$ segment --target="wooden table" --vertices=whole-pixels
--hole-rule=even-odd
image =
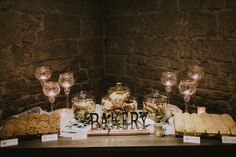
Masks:
[[[89,155],[94,154],[98,154],[109,155],[110,154],[117,155],[129,153],[134,153],[141,154],[145,155],[150,153],[154,153],[166,155],[181,154],[181,156],[198,156],[204,154],[209,154],[216,153],[219,155],[223,155],[229,153],[236,153],[236,144],[222,144],[221,140],[220,138],[210,139],[212,138],[205,139],[201,138],[201,144],[195,144],[183,143],[182,137],[164,136],[166,137],[156,137],[153,135],[143,135],[141,136],[97,136],[89,137],[86,139],[73,141],[69,138],[65,138],[59,137],[59,141],[43,142],[39,139],[20,141],[18,146],[6,147],[0,149],[0,154],[4,153],[21,155],[26,156],[33,153],[35,157],[36,156],[42,156],[42,154],[49,153],[53,155],[60,156],[66,156],[70,157],[71,153],[76,154],[85,153]]]

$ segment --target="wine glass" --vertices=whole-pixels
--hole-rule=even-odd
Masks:
[[[51,71],[49,66],[43,66],[39,67],[36,67],[35,73],[35,77],[39,80],[42,86],[43,86],[44,82],[48,80],[51,76]]]
[[[73,85],[74,83],[74,78],[73,73],[69,73],[69,72],[67,73],[61,73],[59,76],[59,82],[60,86],[64,88],[64,92],[66,95],[66,104],[67,108],[71,107],[69,106],[68,95],[69,95],[70,89]]]
[[[165,89],[167,93],[167,104],[169,104],[169,93],[171,92],[172,88],[172,86],[176,84],[177,80],[177,76],[175,72],[163,72],[161,78],[161,83],[166,87]]]
[[[53,103],[55,102],[55,98],[60,92],[60,86],[58,82],[54,82],[50,81],[48,82],[44,82],[43,87],[43,92],[47,97],[48,95],[48,99],[51,104],[51,111],[55,110],[54,109],[54,107]]]
[[[193,93],[194,94],[196,91],[197,85],[195,81],[193,80],[181,80],[179,84],[179,89],[180,93],[184,96],[185,106],[185,112],[188,112],[188,107],[190,99]]]
[[[203,78],[204,76],[204,72],[203,67],[195,65],[193,66],[189,66],[188,69],[187,74],[189,78],[195,80],[197,82]]]

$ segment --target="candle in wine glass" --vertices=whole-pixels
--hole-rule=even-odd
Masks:
[[[51,111],[55,110],[54,109],[53,103],[55,102],[55,98],[60,92],[60,86],[58,82],[44,82],[43,87],[43,92],[47,97],[48,95],[48,99],[51,104]]]
[[[188,106],[190,99],[193,93],[194,94],[196,92],[196,88],[197,86],[195,81],[193,80],[182,80],[181,82],[180,80],[179,89],[180,93],[184,96],[185,106],[185,112],[188,112]]]
[[[64,91],[66,95],[66,105],[68,109],[70,107],[68,99],[68,96],[70,92],[70,88],[73,86],[74,82],[74,78],[73,73],[64,73],[60,74],[59,78],[59,82],[60,86],[64,88]]]
[[[166,87],[165,89],[167,93],[167,102],[169,105],[169,93],[171,92],[172,88],[172,86],[176,84],[177,80],[177,76],[175,72],[163,72],[161,78],[161,83]]]
[[[49,78],[50,80],[51,75],[51,71],[49,66],[43,66],[39,67],[36,67],[35,73],[35,77],[39,80],[42,86],[43,86],[44,82],[48,80]]]
[[[196,66],[189,66],[188,69],[187,74],[189,78],[195,80],[196,82],[200,80],[204,77],[204,72],[203,67],[195,65]]]

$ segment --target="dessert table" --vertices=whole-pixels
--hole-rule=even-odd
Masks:
[[[104,155],[102,156],[113,154],[112,156],[123,154],[132,153],[143,155],[154,153],[160,155],[173,155],[190,156],[188,155],[194,156],[205,155],[215,153],[218,155],[222,155],[230,153],[236,153],[236,144],[222,144],[221,138],[201,138],[201,144],[183,143],[183,137],[168,136],[162,137],[157,137],[153,135],[140,135],[138,136],[93,136],[86,138],[88,139],[72,140],[71,138],[59,137],[58,141],[42,142],[41,143],[41,139],[35,139],[20,141],[17,146],[13,146],[0,148],[0,154],[5,153],[10,155],[14,155],[25,156],[34,154],[34,156],[42,156],[43,154],[47,154],[58,156],[70,156],[73,154],[82,154],[86,153],[88,155]]]

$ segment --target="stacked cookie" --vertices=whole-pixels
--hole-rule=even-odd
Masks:
[[[194,114],[185,113],[181,113],[179,112],[174,115],[174,118],[175,130],[177,134],[181,134],[198,135],[231,135],[235,136],[236,134],[236,124],[232,117],[230,115],[226,114],[206,114],[208,113],[200,114],[192,113]]]
[[[12,117],[7,120],[0,131],[0,137],[4,139],[7,138],[15,137],[19,137],[33,135],[39,135],[51,133],[57,133],[59,130],[60,126],[60,118],[57,112],[52,112],[48,114],[43,114],[33,113],[29,114],[21,115],[17,118],[16,117]]]

